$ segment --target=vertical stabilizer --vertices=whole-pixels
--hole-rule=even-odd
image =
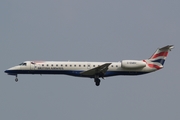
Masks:
[[[152,62],[161,63],[159,64],[164,65],[165,60],[168,55],[168,52],[172,50],[174,47],[173,45],[170,45],[157,49],[157,51],[148,59]]]
[[[169,51],[170,51],[175,47],[172,45],[167,45],[167,46],[157,49],[156,52],[148,59],[143,61],[147,63],[147,64],[150,68],[154,68],[158,70],[159,69],[163,68],[163,66],[165,62],[165,60],[168,55]]]

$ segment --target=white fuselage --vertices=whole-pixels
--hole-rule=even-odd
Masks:
[[[93,76],[84,76],[80,74],[84,71],[86,71],[95,68],[102,65],[106,63],[112,63],[108,66],[108,70],[105,72],[104,77],[119,75],[138,75],[148,73],[156,70],[157,69],[148,68],[150,67],[146,66],[142,68],[136,68],[132,69],[124,68],[122,67],[121,62],[79,62],[61,61],[25,61],[25,62],[19,65],[6,70],[7,73],[11,75],[24,74],[63,74],[75,76],[84,77],[95,77]]]

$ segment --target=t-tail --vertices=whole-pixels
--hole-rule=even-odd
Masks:
[[[149,59],[145,60],[144,60],[148,65],[148,66],[152,68],[156,68],[157,70],[163,68],[163,66],[168,55],[169,51],[170,51],[175,47],[172,45],[167,45],[167,46],[157,49],[156,51]]]

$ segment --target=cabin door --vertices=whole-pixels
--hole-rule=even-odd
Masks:
[[[35,63],[33,62],[31,62],[30,66],[31,70],[34,70],[35,68]]]

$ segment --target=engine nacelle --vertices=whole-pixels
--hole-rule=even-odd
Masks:
[[[131,69],[135,69],[142,68],[146,66],[146,63],[142,61],[136,60],[124,60],[121,62],[121,66],[122,68]]]

